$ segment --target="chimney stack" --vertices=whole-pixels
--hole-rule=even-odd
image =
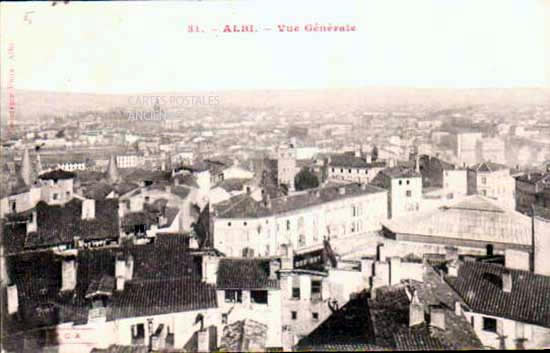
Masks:
[[[37,213],[36,209],[34,209],[31,214],[30,218],[27,222],[26,229],[26,233],[29,234],[35,232],[37,232]]]
[[[345,195],[346,191],[345,187],[344,186],[340,186],[339,189],[339,194],[341,195]]]
[[[424,306],[421,304],[416,290],[413,289],[413,291],[411,294],[411,299],[409,309],[409,327],[412,327],[416,325],[421,324],[425,322],[424,311]]]
[[[77,263],[76,258],[71,256],[64,259],[62,263],[62,286],[61,291],[71,291],[75,289],[77,282]]]
[[[269,270],[269,279],[273,280],[277,280],[278,278],[278,272],[281,268],[281,264],[279,260],[271,260],[269,264],[270,265]]]
[[[82,201],[82,205],[81,218],[83,220],[91,220],[95,219],[95,200],[91,199],[86,199]]]
[[[440,306],[431,306],[430,309],[430,327],[431,327],[437,328],[444,331],[446,330],[445,321],[445,313],[444,309]]]
[[[212,351],[211,347],[210,346],[210,340],[209,329],[205,328],[197,332],[197,352],[208,352]]]
[[[127,272],[127,265],[122,253],[118,253],[116,256],[115,267],[116,289],[118,291],[123,291],[125,286],[125,282],[128,277]],[[133,270],[133,260],[132,262],[132,272]]]
[[[462,306],[460,302],[459,301],[455,301],[455,315],[457,316],[461,316],[463,315]]]
[[[217,280],[218,265],[220,260],[218,257],[209,255],[204,255],[202,259],[202,278],[203,282],[210,284],[216,284]]]
[[[504,270],[502,273],[502,288],[503,292],[507,293],[511,293],[513,284],[511,272],[507,270]]]
[[[17,286],[15,285],[11,285],[7,287],[7,306],[8,314],[13,314],[17,312],[18,310],[18,293]]]

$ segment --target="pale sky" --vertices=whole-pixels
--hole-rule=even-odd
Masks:
[[[13,70],[13,83],[16,89],[98,93],[128,93],[231,89],[337,88],[374,86],[455,87],[509,87],[550,85],[550,3],[545,0],[378,0],[301,1],[109,2],[60,3],[53,7],[50,3],[2,3],[0,16],[2,88],[8,84],[8,71]],[[311,33],[303,31],[306,24],[355,24],[357,32]],[[254,24],[259,31],[254,33],[213,33],[212,28],[223,30],[224,24]],[[278,33],[278,24],[299,25],[302,31],[294,33]],[[200,25],[207,33],[188,33],[188,25]],[[13,43],[14,59],[8,58],[9,44]]]

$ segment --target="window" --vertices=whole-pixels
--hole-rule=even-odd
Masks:
[[[312,314],[312,318],[314,321],[318,321],[319,320],[319,316],[318,312],[313,312]]]
[[[410,184],[410,180],[406,180],[406,184],[409,185]]]
[[[399,180],[399,185],[402,185],[402,180]]]
[[[350,169],[347,171],[351,174],[352,173],[352,169]]]
[[[335,172],[335,168],[332,168],[332,172]]]
[[[53,200],[57,200],[58,198],[58,194],[56,193],[54,193],[52,197]]]
[[[247,226],[247,222],[243,222],[243,225],[246,226]]]
[[[314,300],[318,300],[322,299],[321,295],[322,291],[322,284],[320,280],[312,280],[311,283],[311,298]]]
[[[290,230],[290,220],[287,220],[286,223],[286,227],[287,231]]]
[[[9,201],[10,205],[10,208],[11,212],[16,213],[16,202],[15,200],[11,200]]]
[[[291,311],[291,316],[292,320],[297,320],[297,312],[295,311]]]
[[[411,190],[407,190],[406,193],[406,197],[411,197],[412,195],[412,191]]]
[[[242,290],[225,290],[225,302],[230,303],[242,303]]]
[[[487,191],[486,190],[482,190],[481,193],[483,196],[487,196]]]
[[[268,291],[266,290],[255,290],[251,291],[251,299],[252,303],[259,304],[268,304]]]
[[[484,186],[487,182],[487,178],[486,177],[482,177],[481,180],[481,182]]]
[[[292,290],[292,299],[300,299],[300,288],[298,287],[293,287]]]
[[[69,198],[70,198],[71,193],[69,192],[71,191],[67,191],[66,193],[66,197]]]
[[[221,318],[222,324],[227,324],[228,320],[228,314],[226,313],[222,313],[222,320]]]
[[[497,320],[492,318],[483,317],[483,329],[484,331],[496,333],[497,331]]]
[[[228,222],[228,226],[230,227],[231,226],[231,222]]]

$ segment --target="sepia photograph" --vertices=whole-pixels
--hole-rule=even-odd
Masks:
[[[110,353],[411,351],[550,350],[550,0],[265,0],[65,1],[5,1],[0,4],[0,353]]]

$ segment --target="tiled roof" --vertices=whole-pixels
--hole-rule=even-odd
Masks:
[[[445,348],[438,339],[430,335],[429,331],[420,332],[420,330],[411,330],[411,332],[401,332],[394,335],[397,350],[404,350],[408,351],[415,350],[445,350]],[[423,331],[427,329],[426,327],[422,327]]]
[[[95,200],[95,218],[90,220],[81,220],[82,205],[82,201],[76,198],[61,206],[50,206],[43,202],[39,202],[36,207],[37,215],[37,232],[30,233],[26,237],[25,246],[29,248],[58,245],[72,242],[74,236],[79,236],[81,240],[89,240],[112,239],[119,237],[118,213],[118,199]]]
[[[217,287],[220,289],[279,289],[280,285],[279,280],[269,279],[269,260],[261,259],[239,259],[221,258],[219,264],[217,278]]]
[[[541,181],[546,182],[550,188],[550,173],[543,173],[537,172],[535,173],[529,173],[521,175],[516,177],[516,180],[527,183],[535,184]]]
[[[264,351],[267,335],[267,325],[251,320],[240,320],[242,321],[237,321],[225,326],[223,329],[223,335],[221,339],[221,344],[220,351],[225,352],[233,352]]]
[[[486,263],[474,262],[466,262],[460,266],[457,278],[448,278],[449,282],[475,312],[501,317],[542,326],[550,328],[550,302],[549,298],[550,288],[550,277],[539,275],[526,271],[507,269],[501,266]],[[492,279],[500,277],[505,270],[512,274],[512,289],[510,293],[504,292],[499,285]]]
[[[379,173],[383,173],[382,174],[392,178],[404,178],[421,177],[421,174],[417,172],[412,168],[406,167],[402,167],[398,166],[396,167],[392,167],[381,170]]]
[[[198,279],[179,278],[177,279],[163,280],[131,281],[126,284],[123,291],[114,293],[111,313],[107,318],[108,321],[126,318],[144,316],[208,309],[217,307],[217,303],[216,290],[214,286],[204,283]]]
[[[478,164],[477,164],[470,167],[469,169],[479,172],[492,172],[505,169],[509,169],[507,166],[500,164],[492,162],[483,162]]]
[[[366,293],[363,293],[347,302],[342,308],[335,312],[329,317],[307,336],[300,340],[297,345],[296,350],[301,351],[307,351],[320,350],[324,351],[331,350],[354,350],[358,348],[382,347],[374,345],[374,338],[371,324],[369,318],[369,307]]]
[[[192,187],[198,188],[199,186],[197,182],[197,178],[191,174],[179,174],[174,177],[174,178],[179,184],[186,185]]]
[[[219,218],[236,218],[263,217],[275,214],[279,214],[314,206],[332,201],[369,194],[384,192],[384,190],[371,185],[361,185],[353,183],[341,185],[342,186],[327,187],[309,190],[295,195],[277,198],[271,200],[271,208],[267,208],[262,202],[257,202],[250,196],[246,194],[238,195],[226,201],[221,202],[214,206]],[[340,188],[345,188],[345,194],[339,193]],[[318,190],[319,196],[315,195]]]
[[[146,346],[126,346],[116,345],[112,345],[107,348],[103,349],[97,348],[93,348],[91,352],[92,353],[148,353],[150,349]],[[172,351],[175,352],[177,351]]]
[[[351,153],[345,153],[341,154],[334,154],[330,156],[329,166],[334,167],[357,168],[367,168],[368,165],[365,159],[361,157],[358,157]]]
[[[86,198],[98,200],[102,200],[106,198],[114,189],[112,186],[106,183],[102,182],[91,185],[85,189],[83,194]]]
[[[39,177],[40,179],[47,180],[71,179],[76,177],[76,174],[74,173],[62,170],[58,169],[60,170],[56,170],[42,174]]]
[[[78,264],[76,288],[73,292],[61,294],[61,267],[62,257],[50,251],[17,254],[8,256],[6,260],[9,278],[18,286],[19,310],[17,315],[5,318],[6,326],[9,332],[18,332],[64,322],[74,322],[81,325],[87,323],[89,302],[85,295],[112,293],[118,298],[115,306],[108,307],[108,316],[112,318],[118,315],[129,315],[131,311],[154,314],[174,310],[185,310],[203,305],[215,305],[215,298],[212,300],[213,287],[205,287],[201,282],[201,257],[189,253],[185,244],[181,244],[177,240],[182,238],[175,235],[165,235],[170,241],[163,239],[152,244],[127,247],[80,250],[76,258]],[[133,280],[127,282],[123,292],[114,291],[115,260],[119,251],[124,255],[131,254],[134,260]],[[151,304],[151,309],[141,307]],[[138,290],[137,294],[133,295],[132,290]],[[134,305],[135,309],[127,308]],[[116,309],[114,314],[109,312]]]
[[[503,243],[530,246],[531,242],[531,225],[529,217],[514,211],[500,208],[496,202],[480,195],[471,195],[448,206],[396,218],[385,222],[384,226],[392,232],[398,234],[418,235],[493,243]]]
[[[241,191],[244,189],[244,185],[247,185],[245,184],[251,180],[249,179],[244,179],[234,178],[232,179],[226,179],[218,184],[218,187],[220,187],[229,192],[234,191]]]

